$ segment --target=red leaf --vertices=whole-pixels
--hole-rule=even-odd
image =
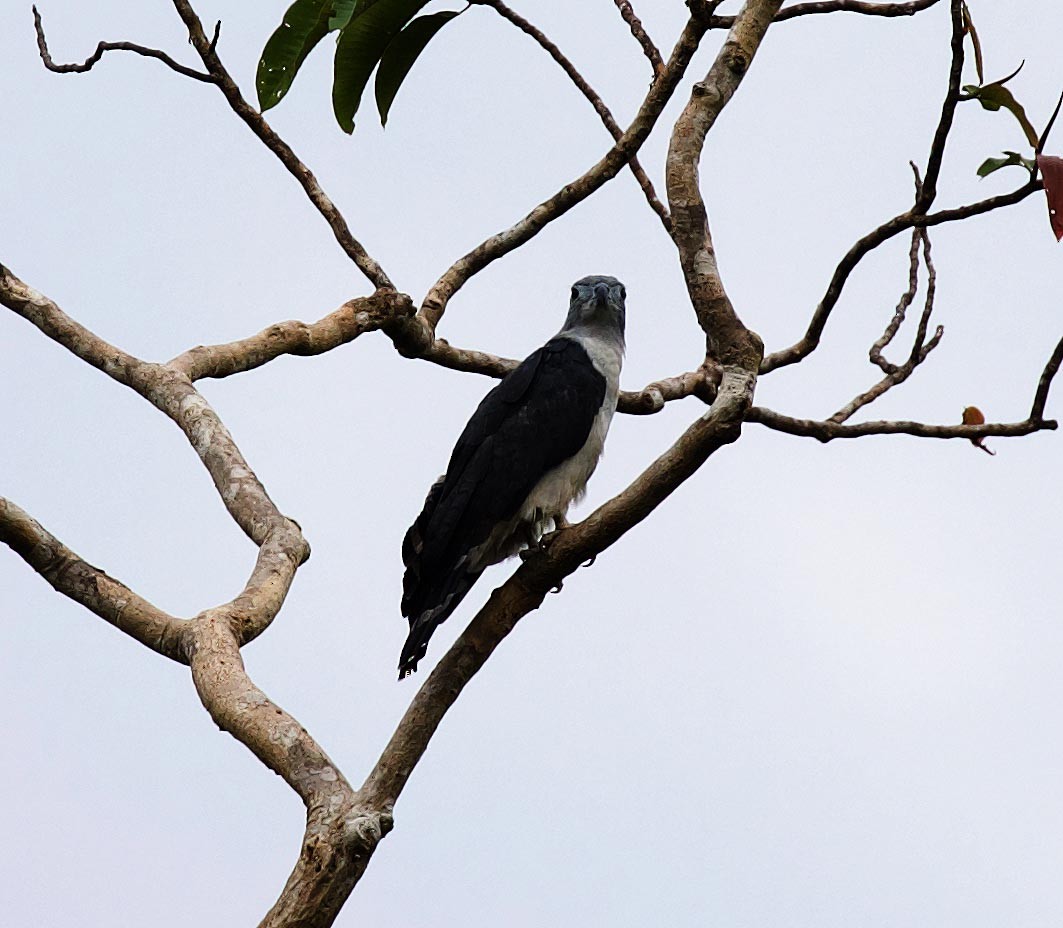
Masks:
[[[1058,241],[1063,239],[1063,158],[1037,154],[1037,164],[1042,176],[1047,199],[1051,227]]]

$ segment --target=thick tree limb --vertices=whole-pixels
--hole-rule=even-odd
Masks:
[[[41,18],[36,6],[32,7],[39,54],[46,68],[55,73],[83,73],[92,69],[108,51],[129,51],[143,56],[157,59],[176,72],[196,80],[213,83],[214,79],[211,75],[180,64],[163,51],[126,41],[116,42],[99,42],[94,53],[81,63],[56,64],[49,52]]]
[[[255,336],[225,344],[195,347],[168,362],[167,366],[184,374],[192,381],[204,378],[221,378],[257,368],[282,355],[310,356],[324,353],[349,342],[366,332],[377,330],[398,319],[412,315],[415,309],[409,297],[391,290],[378,290],[372,296],[353,299],[315,323],[290,321],[273,324]]]
[[[694,86],[691,98],[677,122],[670,140],[666,170],[668,198],[673,218],[673,238],[677,246],[687,288],[699,322],[706,335],[708,355],[724,366],[733,365],[756,371],[763,353],[763,346],[758,336],[746,329],[736,314],[724,288],[718,269],[705,206],[700,189],[698,168],[706,136],[719,114],[736,92],[782,0],[747,0],[705,79]]]
[[[259,546],[258,558],[248,586],[236,601],[241,612],[253,604],[255,612],[240,619],[242,637],[248,641],[269,624],[279,609],[298,565],[309,556],[309,548],[297,525],[280,513],[236,446],[228,430],[185,375],[163,365],[143,361],[111,345],[66,315],[54,302],[25,284],[0,264],[0,304],[8,307],[80,358],[138,393],[167,415],[181,428],[207,469],[229,513],[249,538]]]
[[[157,653],[186,664],[185,635],[188,623],[167,614],[103,571],[86,562],[11,501],[0,497],[0,540],[6,544],[55,589]]]
[[[603,159],[581,176],[535,208],[515,225],[489,238],[457,261],[434,284],[422,304],[420,315],[434,331],[450,299],[468,279],[494,261],[530,240],[544,228],[611,180],[638,151],[650,133],[682,77],[705,31],[705,26],[692,19],[685,27],[664,70],[657,76],[632,123]]]
[[[475,4],[489,7],[537,42],[562,69],[595,110],[614,140],[619,140],[624,132],[616,122],[611,112],[599,95],[590,85],[574,65],[544,33],[500,0],[470,0]],[[670,228],[670,218],[667,210],[657,196],[652,183],[636,157],[631,157],[628,166],[643,192],[649,206],[659,217],[667,232]]]
[[[314,175],[287,144],[273,129],[259,112],[245,100],[238,86],[222,63],[216,51],[215,42],[207,37],[200,20],[188,0],[174,0],[174,6],[188,29],[190,40],[215,84],[219,87],[233,111],[280,161],[301,186],[311,202],[328,223],[341,248],[377,289],[395,289],[390,279],[376,260],[372,258],[351,232],[344,217],[322,188]]]

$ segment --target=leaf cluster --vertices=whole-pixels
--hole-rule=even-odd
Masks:
[[[337,32],[332,98],[337,123],[348,134],[352,132],[365,89],[375,68],[375,97],[382,125],[386,125],[388,115],[397,93],[412,67],[433,37],[462,11],[446,11],[417,16],[430,0],[295,0],[285,13],[281,23],[266,43],[258,65],[256,87],[260,107],[263,112],[277,105],[287,93],[307,56],[325,36]]]

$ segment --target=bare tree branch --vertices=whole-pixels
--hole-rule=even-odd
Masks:
[[[219,88],[234,112],[281,162],[303,188],[311,202],[328,223],[341,248],[377,289],[396,289],[385,272],[352,234],[344,217],[322,188],[314,175],[281,137],[277,134],[260,113],[243,98],[241,91],[224,66],[216,52],[215,41],[208,39],[201,22],[188,0],[174,0],[174,6],[188,30],[191,43],[198,53],[213,81]]]
[[[891,363],[882,356],[882,352],[892,341],[904,320],[907,310],[916,295],[918,286],[919,250],[921,240],[920,229],[912,232],[909,254],[909,280],[907,289],[900,299],[893,316],[884,331],[882,336],[873,343],[869,351],[869,360],[876,365],[887,375],[894,373],[897,369],[897,365]]]
[[[956,106],[959,100],[961,75],[964,58],[963,44],[965,33],[963,0],[950,0],[950,12],[952,28],[951,39],[951,59],[948,85],[939,120],[931,146],[925,176],[918,193],[913,211],[919,213],[926,213],[936,198],[937,186],[948,136],[952,126]]]
[[[606,128],[615,140],[619,140],[624,134],[607,106],[572,63],[544,33],[509,7],[501,0],[471,0],[472,4],[490,7],[537,42],[564,71],[596,111]],[[670,218],[667,210],[657,196],[652,183],[636,157],[632,157],[627,164],[643,192],[648,204],[661,220],[666,231],[670,230]]]
[[[688,291],[699,322],[706,335],[708,356],[725,366],[736,364],[748,370],[758,370],[763,353],[762,341],[741,323],[726,293],[718,269],[705,206],[700,189],[698,168],[706,136],[719,114],[736,92],[782,0],[750,0],[745,3],[705,79],[694,85],[691,97],[679,118],[670,139],[666,171],[668,196],[673,218],[673,238],[677,247]]]
[[[378,290],[372,296],[353,299],[315,323],[290,321],[273,324],[255,336],[225,344],[195,347],[168,362],[167,366],[184,374],[192,381],[204,378],[221,378],[257,368],[282,355],[310,356],[320,354],[352,341],[363,333],[377,330],[398,319],[412,315],[415,309],[409,297],[391,290]]]
[[[553,221],[584,200],[618,174],[621,169],[642,146],[681,79],[705,31],[704,25],[692,19],[685,27],[665,68],[656,78],[632,123],[604,158],[579,178],[563,187],[559,192],[533,209],[529,214],[510,228],[492,236],[454,263],[431,288],[422,305],[420,315],[434,331],[451,297],[468,279],[494,261],[527,242]]]
[[[827,421],[792,418],[763,407],[751,407],[746,414],[746,421],[759,423],[773,429],[794,435],[815,438],[824,443],[839,438],[856,438],[870,435],[905,434],[920,437],[945,439],[958,438],[972,440],[991,436],[1016,437],[1058,428],[1058,423],[1053,420],[1027,420],[1016,423],[1000,423],[980,425],[933,425],[909,421],[874,421],[848,425]]]
[[[1035,394],[1034,400],[1029,417],[1030,421],[1037,422],[1043,421],[1044,412],[1052,382],[1063,362],[1063,338],[1057,344],[1041,375]]]
[[[249,585],[233,604],[240,611],[253,602],[255,610],[241,619],[241,640],[251,640],[273,620],[282,603],[298,565],[309,557],[309,548],[297,525],[281,514],[243,457],[223,423],[184,374],[162,365],[143,361],[111,345],[66,315],[55,303],[14,276],[10,270],[0,265],[0,304],[7,306],[81,359],[137,392],[172,419],[183,431],[207,469],[229,514],[260,550]]]
[[[0,497],[0,541],[4,542],[55,589],[157,653],[183,663],[188,663],[186,648],[188,623],[165,613],[98,568],[86,562],[52,535],[24,511],[9,500]]]
[[[659,51],[646,32],[639,18],[635,13],[629,0],[613,0],[622,18],[628,25],[633,36],[640,45],[645,55],[653,68],[654,74],[658,74],[664,67],[664,63]]]
[[[840,12],[851,12],[867,15],[887,17],[911,16],[936,4],[940,0],[912,0],[908,2],[876,3],[863,0],[820,0],[820,2],[799,3],[780,11],[775,18],[776,23],[802,16]],[[711,28],[730,28],[735,20],[734,16],[713,16],[711,20]]]
[[[106,52],[119,50],[133,52],[140,55],[157,59],[178,73],[196,80],[213,83],[214,79],[211,75],[180,64],[163,51],[126,41],[118,42],[99,42],[94,53],[81,63],[56,64],[49,51],[41,17],[35,5],[32,9],[40,57],[48,70],[57,73],[83,73],[92,69],[102,58]]]
[[[913,209],[897,215],[860,239],[853,245],[839,263],[824,295],[813,314],[810,324],[804,336],[795,344],[766,356],[761,367],[761,374],[802,361],[818,347],[824,328],[849,276],[861,260],[870,252],[900,232],[916,227],[923,228],[968,218],[1020,202],[1033,193],[1043,188],[1041,181],[1032,179],[1014,191],[982,200],[975,203],[923,215]]]
[[[919,228],[913,234],[913,247],[910,253],[910,283],[882,337],[875,342],[868,356],[886,373],[885,377],[869,389],[856,397],[827,420],[837,423],[844,422],[860,409],[874,401],[894,387],[905,381],[939,344],[944,332],[943,327],[938,326],[933,336],[927,342],[926,337],[930,317],[933,311],[936,288],[936,273],[931,256],[931,246],[926,228]],[[917,284],[918,253],[917,248],[921,242],[923,249],[923,256],[928,272],[928,282],[924,306],[909,355],[905,362],[899,366],[891,364],[881,356],[881,350],[892,340],[904,319],[906,309],[914,295]]]

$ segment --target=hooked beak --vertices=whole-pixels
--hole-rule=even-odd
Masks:
[[[595,285],[594,291],[597,305],[600,307],[604,307],[608,304],[609,287],[604,283],[599,283]]]

